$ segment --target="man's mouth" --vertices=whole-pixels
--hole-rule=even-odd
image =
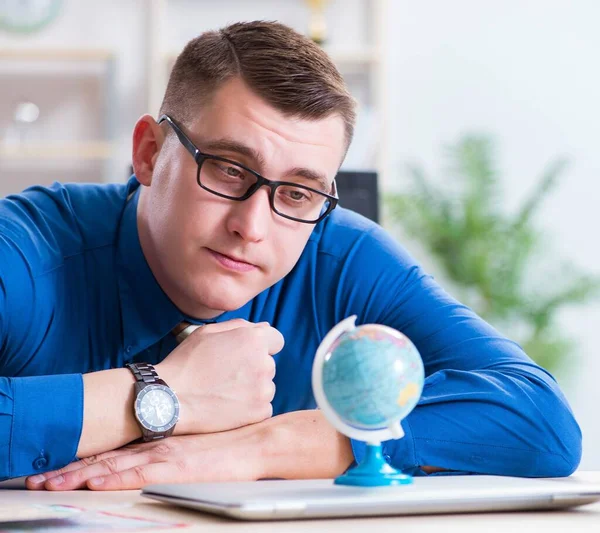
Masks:
[[[216,261],[223,267],[229,270],[240,272],[248,272],[259,267],[242,259],[237,257],[224,254],[211,249],[208,249],[209,252]]]

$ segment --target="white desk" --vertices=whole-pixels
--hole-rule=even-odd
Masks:
[[[79,506],[88,509],[103,509],[124,515],[141,517],[173,523],[186,523],[191,527],[172,529],[161,529],[161,531],[177,531],[181,533],[201,531],[206,533],[229,531],[286,533],[291,532],[305,533],[310,531],[352,533],[386,532],[401,533],[476,533],[557,532],[566,533],[583,531],[600,532],[600,502],[567,511],[466,514],[396,517],[260,522],[240,522],[170,506],[141,497],[139,491],[101,492],[80,491],[68,492],[37,492],[21,490],[0,490],[0,503],[20,505],[27,504],[58,504]],[[600,482],[600,472],[578,472],[573,478],[588,481]]]

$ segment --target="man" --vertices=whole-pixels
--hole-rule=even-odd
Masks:
[[[355,106],[334,66],[317,46],[281,24],[258,22],[236,24],[190,41],[174,65],[158,121],[146,115],[137,122],[133,137],[134,177],[125,185],[58,185],[32,189],[0,201],[0,387],[0,477],[28,476],[29,489],[130,489],[150,483],[271,478],[320,478],[337,476],[364,455],[364,445],[337,433],[316,409],[309,377],[316,347],[332,326],[354,313],[360,323],[383,323],[406,333],[420,350],[428,378],[418,407],[402,423],[406,437],[384,444],[384,453],[396,467],[420,476],[443,471],[531,476],[566,476],[579,465],[582,435],[566,401],[552,377],[468,309],[451,299],[378,225],[336,206],[335,176],[352,138]],[[188,324],[205,325],[188,336]]]

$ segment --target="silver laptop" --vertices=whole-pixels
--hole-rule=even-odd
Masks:
[[[536,479],[490,476],[432,476],[414,479],[413,484],[393,487],[364,488],[334,485],[332,480],[269,480],[253,482],[150,485],[143,489],[142,496],[202,511],[245,520],[259,520],[367,516],[402,515],[569,508],[600,500],[600,485],[564,478]]]

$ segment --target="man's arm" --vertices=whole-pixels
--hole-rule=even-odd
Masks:
[[[264,427],[262,446],[263,451],[259,460],[262,478],[307,479],[320,479],[337,477],[345,472],[355,459],[350,439],[335,430],[325,417],[321,410],[305,410],[279,415],[260,424]],[[428,473],[443,470],[437,467],[424,466],[420,467]]]
[[[84,374],[13,378],[0,378],[0,477],[5,478],[36,474],[62,467],[79,457],[86,457],[118,448],[142,435],[133,415],[133,375],[125,368]],[[180,397],[182,415],[175,434],[188,434],[224,431],[268,418],[272,414],[271,401],[274,394],[273,376],[275,370],[271,355],[278,352],[284,344],[281,334],[266,324],[252,324],[242,321],[230,321],[204,327],[192,335],[156,367],[160,376],[176,389]],[[223,351],[237,355],[242,360],[232,365],[215,365],[211,362],[218,359]],[[205,370],[207,366],[216,369],[211,373]],[[243,374],[236,371],[241,367],[247,369]]]
[[[22,476],[58,467],[75,459],[76,445],[81,428],[82,385],[80,375],[61,375],[63,376],[11,378],[0,377],[0,479]]]
[[[159,442],[132,445],[73,463],[62,469],[45,474],[45,489],[53,490],[72,490],[86,487],[96,490],[113,490],[136,489],[152,483],[184,482],[245,481],[269,478],[301,479],[334,477],[344,472],[352,462],[353,456],[349,440],[334,429],[317,409],[290,413],[230,431],[203,435],[172,437]],[[26,481],[29,489],[39,489],[44,485],[31,478]]]
[[[354,458],[349,439],[336,431],[318,409],[283,414],[256,424],[225,432],[203,435],[172,437],[160,442],[132,445],[73,463],[64,468],[46,474],[45,488],[52,490],[72,490],[86,487],[95,490],[114,490],[137,489],[152,483],[212,482],[223,481],[247,481],[271,478],[297,479],[332,478],[342,474],[351,464]],[[28,479],[27,486],[32,489],[41,489],[44,485]]]
[[[88,373],[60,374],[63,359],[73,360],[72,354],[63,354],[61,339],[69,336],[69,331],[56,331],[55,313],[64,312],[61,302],[67,295],[58,292],[52,276],[46,274],[47,258],[42,257],[31,239],[18,225],[0,233],[0,479],[35,474],[59,468],[76,459],[121,447],[142,435],[133,414],[134,378],[127,368]],[[266,324],[253,324],[243,321],[231,321],[208,326],[192,335],[157,366],[159,375],[179,394],[181,405],[180,420],[175,429],[176,434],[223,431],[270,417],[274,386],[272,380],[275,370],[271,355],[278,352],[284,344],[281,334]],[[234,353],[232,366],[218,364],[223,350]],[[92,364],[83,345],[79,356],[85,372]],[[243,374],[236,371],[239,367],[247,369]],[[57,375],[34,375],[49,372]]]
[[[481,473],[537,477],[566,476],[576,468],[581,450],[581,436],[579,429],[553,380],[534,365],[528,367],[489,364],[493,368],[475,371],[455,370],[439,370],[428,378],[420,404],[402,423],[406,434],[401,440],[383,442],[384,451],[394,466],[414,475],[432,474],[444,469],[457,473]],[[349,440],[332,428],[319,410],[287,413],[240,429],[206,435],[173,437],[161,442],[130,446],[81,461],[49,474],[39,483],[28,480],[28,487],[67,490],[83,487],[98,490],[135,489],[151,483],[250,480],[265,478],[331,478],[343,473],[354,459],[360,461],[364,453],[364,443]],[[53,477],[61,481],[58,485],[52,482]]]
[[[372,232],[363,236],[351,251],[351,259],[344,262],[335,300],[339,305],[337,320],[357,313],[357,323],[381,323],[402,331],[415,343],[423,359],[426,376],[425,386],[418,406],[402,423],[406,436],[400,440],[384,442],[384,452],[396,467],[417,475],[425,473],[420,465],[432,465],[457,472],[536,477],[569,475],[578,465],[581,454],[581,431],[566,400],[554,378],[530,359],[517,344],[502,335],[473,312],[450,296],[396,243],[380,228],[373,228]],[[353,440],[353,449],[357,461],[364,456],[364,444]]]
[[[273,378],[275,367],[271,356],[281,350],[284,341],[280,333],[266,324],[254,324],[241,320],[232,320],[209,325],[196,331],[161,363],[155,366],[159,376],[178,394],[181,405],[180,420],[175,428],[175,435],[223,431],[268,418],[272,413],[270,403],[274,394]],[[128,369],[113,369],[84,375],[84,404],[83,427],[77,453],[77,457],[86,457],[118,448],[140,437],[141,431],[134,417],[134,377]],[[219,364],[222,352],[231,354],[230,365]],[[243,376],[235,369],[245,367]],[[235,401],[222,399],[235,395]]]
[[[133,379],[126,370],[114,370],[81,376],[83,374],[34,375],[37,368],[59,368],[64,355],[58,342],[52,351],[53,361],[40,360],[38,351],[52,330],[53,317],[59,306],[52,299],[57,289],[51,286],[51,276],[40,275],[46,258],[37,250],[32,238],[19,225],[11,223],[9,218],[1,219],[0,250],[0,474],[1,479],[38,473],[60,467],[76,459],[79,445],[79,454],[93,448],[102,451],[124,445],[141,434],[136,426],[131,408],[132,403]]]

